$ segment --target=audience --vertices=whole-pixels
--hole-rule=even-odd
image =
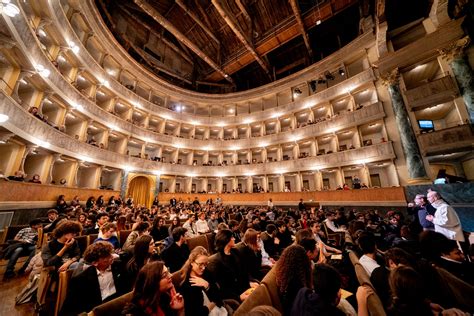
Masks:
[[[143,235],[138,237],[134,245],[133,250],[133,255],[131,259],[127,262],[125,269],[126,275],[127,289],[131,289],[134,284],[139,271],[146,264],[150,261],[156,258],[156,250],[153,238],[149,235]]]
[[[77,222],[66,220],[57,227],[53,232],[53,239],[42,248],[42,259],[45,266],[53,266],[57,272],[60,272],[75,268],[81,256],[81,252],[78,244],[75,238],[82,230],[82,226]]]
[[[163,251],[162,257],[166,264],[169,268],[171,273],[177,271],[181,268],[188,258],[190,253],[188,245],[186,243],[186,236],[187,230],[183,227],[178,227],[173,230],[172,234],[173,242],[168,248]]]
[[[148,230],[149,228],[149,223],[147,222],[140,222],[135,228],[128,236],[125,242],[122,247],[122,250],[128,252],[132,252],[136,242],[139,237],[145,234],[149,234]]]
[[[170,235],[168,231],[168,227],[165,225],[165,221],[163,217],[159,216],[156,216],[153,221],[153,225],[150,234],[153,238],[156,241],[160,241],[164,239]]]

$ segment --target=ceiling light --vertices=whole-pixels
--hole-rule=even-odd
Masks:
[[[38,32],[39,35],[43,37],[45,37],[47,35],[45,31],[43,29],[39,29]]]
[[[341,76],[345,76],[345,70],[342,68],[339,69],[339,73]]]
[[[10,0],[2,0],[2,2],[0,5],[0,12],[5,14],[10,17],[14,17],[20,13],[20,12],[19,8],[15,5],[10,3]]]
[[[68,44],[71,50],[74,54],[78,54],[78,53],[80,49],[73,41],[69,41]]]
[[[317,20],[316,23],[316,25],[320,25],[322,23],[321,20]]]
[[[0,123],[4,123],[4,122],[8,121],[9,117],[9,116],[4,114],[0,114]]]
[[[37,64],[35,68],[38,73],[39,74],[43,77],[47,78],[48,76],[49,78],[50,72],[48,69],[44,68],[44,66],[40,64]]]

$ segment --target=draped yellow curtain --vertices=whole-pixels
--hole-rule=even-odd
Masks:
[[[150,199],[150,181],[146,177],[140,176],[131,180],[128,191],[127,197],[132,196],[135,205],[139,204],[148,206]]]

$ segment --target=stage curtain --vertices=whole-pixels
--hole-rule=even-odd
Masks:
[[[130,182],[127,197],[132,196],[135,205],[139,204],[144,205],[148,207],[150,205],[148,205],[150,201],[150,180],[145,177],[140,176],[135,178]]]

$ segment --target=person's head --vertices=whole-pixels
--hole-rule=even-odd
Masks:
[[[29,222],[29,226],[34,229],[37,229],[41,227],[42,225],[42,223],[40,219],[34,219]]]
[[[185,239],[186,232],[187,232],[186,228],[182,227],[177,227],[172,230],[172,236],[175,243],[183,243]]]
[[[229,229],[233,231],[237,231],[239,228],[239,222],[235,220],[230,220],[228,223]]]
[[[275,235],[277,231],[277,227],[273,224],[268,224],[266,227],[266,233],[267,231],[268,235],[273,236]]]
[[[300,244],[301,240],[306,239],[304,238],[314,239],[314,236],[311,230],[309,229],[301,229],[297,231],[295,235],[295,242],[298,244]]]
[[[80,223],[85,223],[87,218],[87,217],[85,213],[81,213],[80,215],[79,213],[78,220]]]
[[[404,265],[397,267],[391,271],[389,279],[389,284],[393,297],[397,300],[404,303],[408,305],[413,305],[419,304],[423,302],[425,297],[425,292],[424,283],[421,275],[412,268]]]
[[[185,282],[186,279],[190,276],[196,276],[201,277],[203,274],[208,264],[208,260],[209,254],[205,248],[201,246],[196,246],[191,252],[187,260],[183,266],[180,271],[182,282],[181,284]]]
[[[321,230],[321,224],[319,222],[315,221],[311,221],[309,222],[309,226],[310,228],[312,233],[314,234],[318,234]]]
[[[47,214],[48,218],[49,221],[53,221],[57,219],[58,215],[58,214],[57,210],[53,209],[49,209],[51,210],[48,210]]]
[[[106,213],[99,213],[96,218],[98,226],[102,226],[109,221],[109,215]]]
[[[220,230],[226,229],[229,229],[229,227],[226,223],[222,222],[223,223],[219,223],[217,227],[218,232]]]
[[[170,291],[173,287],[171,276],[171,274],[162,261],[156,261],[145,265],[141,268],[137,276],[134,287],[132,298],[132,303],[142,308],[149,308],[153,311],[157,311],[160,303],[161,295]]]
[[[192,223],[195,221],[195,215],[193,214],[189,214],[187,219],[188,219],[189,222]]]
[[[216,213],[215,212],[211,212],[210,214],[210,218],[211,220],[215,220],[216,218]]]
[[[111,243],[104,241],[98,241],[88,246],[84,253],[84,260],[94,266],[100,271],[104,271],[110,267],[113,262],[113,255],[114,249]]]
[[[260,251],[260,247],[258,242],[259,236],[259,232],[252,228],[248,228],[243,237],[243,242],[253,250],[256,251]]]
[[[134,246],[133,255],[128,264],[128,266],[134,266],[138,269],[145,265],[148,258],[153,254],[155,250],[155,246],[153,238],[149,235],[143,235],[138,237]]]
[[[464,256],[460,249],[459,248],[456,241],[447,239],[445,241],[441,243],[440,248],[442,257],[459,262],[463,262],[464,260]]]
[[[415,204],[419,206],[421,206],[427,203],[427,199],[425,195],[423,194],[417,194],[414,199]]]
[[[394,215],[390,217],[389,220],[390,224],[396,226],[398,226],[399,222],[399,219]]]
[[[327,219],[332,221],[333,220],[335,219],[335,212],[331,211],[327,213],[326,216]]]
[[[66,220],[64,221],[63,221],[54,229],[53,234],[54,238],[59,239],[69,240],[77,236],[82,230],[82,225],[78,222]]]
[[[369,232],[364,232],[359,236],[358,240],[358,244],[363,254],[375,254],[376,250],[376,243],[375,238],[373,234]]]
[[[401,265],[409,266],[414,268],[416,264],[415,260],[411,254],[400,248],[394,247],[396,248],[391,248],[386,251],[385,254],[385,258],[386,266],[391,270]]]
[[[154,219],[153,223],[153,227],[156,228],[158,228],[164,225],[165,224],[165,220],[160,216],[156,216]]]
[[[428,230],[422,232],[419,236],[420,248],[422,256],[427,259],[431,261],[437,261],[441,255],[441,249],[440,245],[442,245],[448,238],[444,235],[440,233]]]
[[[427,199],[429,202],[431,204],[435,202],[440,199],[441,199],[441,198],[438,192],[434,191],[429,191],[427,194]]]
[[[199,212],[199,219],[201,220],[205,220],[206,216],[206,213],[205,212],[201,212],[200,214]]]
[[[339,304],[340,299],[341,277],[338,271],[333,267],[327,264],[315,264],[313,272],[313,288],[316,294],[325,302],[330,305],[335,306]]]
[[[33,175],[32,179],[36,181],[37,181],[41,178],[40,177],[38,174],[34,174],[36,175]]]
[[[287,227],[286,223],[284,221],[280,220],[277,220],[279,221],[275,221],[277,222],[275,223],[277,227],[279,232],[282,233],[286,231]]]
[[[309,259],[312,260],[316,258],[318,254],[318,249],[316,246],[316,241],[314,238],[310,237],[311,238],[304,238],[299,241],[298,244],[304,248]]]
[[[137,224],[134,230],[138,232],[140,234],[142,234],[148,231],[149,227],[149,223],[147,222],[141,222]]]
[[[112,223],[105,223],[100,229],[102,233],[102,235],[104,239],[108,239],[112,237],[112,236],[116,231],[117,229],[116,224]]]
[[[174,217],[172,221],[172,225],[173,227],[177,227],[180,226],[180,220],[178,216],[177,216],[175,217]]]
[[[215,238],[215,247],[218,252],[224,252],[225,247],[232,248],[234,245],[235,239],[231,230],[229,230],[225,229],[225,230],[218,231]]]
[[[296,290],[296,292],[301,288],[306,287],[310,287],[311,277],[311,264],[304,248],[299,245],[292,244],[286,248],[281,255],[275,267],[276,271],[276,283],[280,294],[286,293],[288,290]],[[298,286],[299,288],[293,288]]]

